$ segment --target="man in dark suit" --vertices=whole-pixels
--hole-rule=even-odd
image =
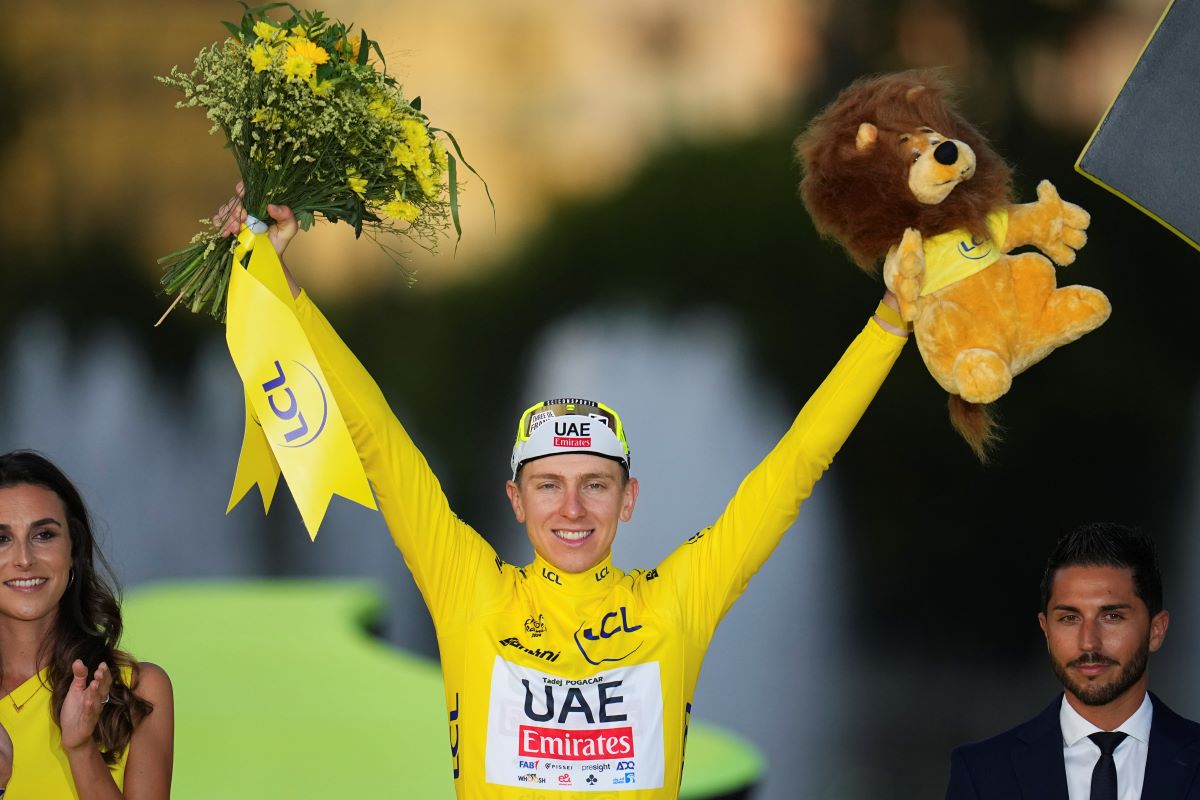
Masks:
[[[1035,718],[990,740],[957,748],[952,755],[947,800],[1200,800],[1200,725],[1173,713],[1160,699],[1148,692],[1147,657],[1161,647],[1170,619],[1163,607],[1161,578],[1152,541],[1142,532],[1111,524],[1092,524],[1063,535],[1050,556],[1042,581],[1040,621],[1054,671],[1066,690]]]

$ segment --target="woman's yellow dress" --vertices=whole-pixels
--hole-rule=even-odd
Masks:
[[[51,713],[52,692],[44,669],[15,689],[7,696],[0,697],[0,721],[11,737],[14,747],[13,773],[8,785],[4,800],[79,800],[71,773],[67,755],[61,745],[60,730]],[[122,789],[128,748],[110,769],[117,786]],[[127,686],[130,679],[130,669],[122,668],[122,676]]]

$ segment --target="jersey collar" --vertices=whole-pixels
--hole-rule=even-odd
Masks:
[[[537,554],[527,569],[529,580],[551,591],[557,591],[576,596],[591,594],[610,586],[618,580],[619,574],[612,564],[611,552],[604,560],[585,572],[577,573],[568,573],[557,568]]]

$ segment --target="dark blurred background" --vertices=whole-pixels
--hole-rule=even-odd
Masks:
[[[501,494],[514,418],[531,402],[557,390],[598,394],[627,416],[644,500],[616,551],[622,567],[649,566],[711,518],[823,377],[883,291],[814,231],[797,196],[791,141],[838,90],[863,73],[940,65],[961,89],[961,107],[1015,167],[1018,199],[1031,201],[1042,177],[1093,214],[1088,245],[1059,279],[1102,288],[1115,306],[1108,324],[1021,376],[997,406],[1008,433],[992,464],[983,468],[947,425],[945,400],[911,344],[785,543],[715,639],[696,711],[756,740],[771,762],[761,798],[915,798],[941,795],[953,745],[994,734],[1040,711],[1056,690],[1036,623],[1038,577],[1055,536],[1079,522],[1112,519],[1152,530],[1163,553],[1172,635],[1151,663],[1154,689],[1185,716],[1200,717],[1190,666],[1200,652],[1199,364],[1193,344],[1199,256],[1189,244],[1072,171],[1075,159],[1130,70],[1165,6],[1160,0],[1012,0],[1006,3],[862,0],[616,0],[601,4],[452,0],[431,4],[329,0],[329,15],[363,25],[437,126],[453,130],[496,197],[496,226],[477,178],[466,186],[464,238],[431,257],[413,246],[414,288],[372,247],[335,228],[307,234],[288,256],[293,267],[374,375],[439,473],[457,511],[518,563],[530,554]],[[127,588],[169,578],[360,575],[386,581],[391,610],[380,626],[389,641],[434,656],[429,620],[377,517],[340,503],[311,545],[285,491],[265,520],[253,498],[223,517],[241,433],[241,394],[217,323],[179,311],[152,328],[169,300],[157,294],[156,257],[184,244],[237,180],[233,163],[198,111],[174,111],[175,94],[152,80],[224,35],[218,23],[241,13],[234,3],[69,2],[21,5],[21,33],[0,50],[0,183],[9,199],[0,221],[0,450],[29,446],[49,453],[77,477],[107,527],[107,548]],[[655,431],[680,406],[713,440],[680,443]]]

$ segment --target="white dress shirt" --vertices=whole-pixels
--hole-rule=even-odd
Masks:
[[[1092,772],[1100,756],[1100,749],[1087,736],[1103,731],[1079,715],[1069,703],[1064,695],[1060,710],[1060,725],[1063,737],[1063,751],[1069,800],[1090,800]],[[1128,734],[1113,753],[1117,774],[1118,800],[1141,800],[1147,758],[1153,711],[1153,706],[1148,693],[1135,713],[1114,730]]]

